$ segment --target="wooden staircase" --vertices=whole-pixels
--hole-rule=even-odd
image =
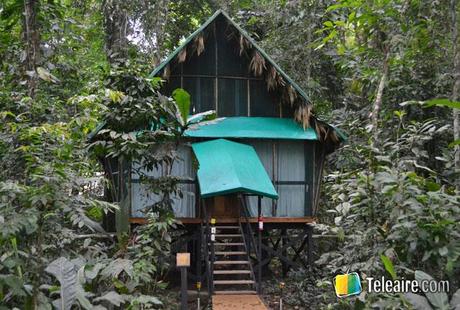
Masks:
[[[213,278],[213,292],[217,295],[226,295],[257,294],[257,286],[254,274],[246,246],[243,233],[240,225],[236,224],[233,226],[216,226],[215,242],[209,246],[211,250],[214,245],[214,260],[212,268]]]

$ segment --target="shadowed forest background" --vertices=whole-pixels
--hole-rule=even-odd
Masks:
[[[149,224],[138,227],[126,235],[107,234],[103,228],[104,215],[117,208],[117,204],[105,202],[103,171],[97,158],[102,154],[146,161],[152,166],[174,160],[177,155],[173,152],[154,159],[148,149],[152,143],[177,140],[188,123],[181,116],[180,98],[167,99],[158,93],[161,81],[146,77],[187,36],[219,8],[229,13],[308,94],[316,116],[341,129],[348,137],[348,143],[329,157],[324,171],[318,223],[314,227],[314,264],[311,270],[294,270],[283,278],[280,272],[264,278],[264,296],[272,307],[280,293],[279,281],[285,282],[284,297],[286,309],[363,308],[458,309],[460,305],[460,126],[460,5],[454,0],[424,1],[419,0],[261,1],[242,0],[224,1],[115,0],[37,1],[2,0],[0,8],[0,309],[174,309],[178,307],[178,289],[168,281],[170,244],[179,225],[170,214],[170,194],[177,191],[177,179],[168,178],[151,182],[152,190],[163,194],[164,198],[150,215]],[[336,299],[331,279],[337,274],[348,270],[360,272],[361,276],[450,280],[450,293],[428,295],[363,293],[356,298]],[[141,139],[132,134],[141,120],[161,120],[164,127]],[[89,144],[87,136],[104,119],[112,126],[102,142]]]

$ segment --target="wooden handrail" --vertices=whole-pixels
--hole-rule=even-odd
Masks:
[[[241,205],[244,207],[240,210],[240,211],[245,219],[246,223],[246,226],[248,230],[248,233],[251,237],[251,239],[255,254],[256,254],[256,257],[259,261],[259,253],[258,251],[256,241],[255,243],[254,233],[252,229],[251,223],[249,221],[249,212],[247,207],[246,200],[242,197],[240,196]]]

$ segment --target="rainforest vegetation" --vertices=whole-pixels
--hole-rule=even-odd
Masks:
[[[284,278],[272,276],[265,279],[264,292],[267,297],[279,295],[279,281],[285,282],[284,297],[286,309],[365,308],[398,309],[460,309],[460,4],[455,0],[230,0],[102,0],[1,0],[0,5],[0,309],[178,309],[178,289],[170,281],[169,254],[177,223],[170,214],[170,194],[177,191],[177,180],[171,176],[150,183],[152,190],[163,195],[148,223],[122,235],[104,232],[105,215],[117,209],[117,197],[108,200],[103,189],[106,184],[98,155],[141,159],[150,166],[175,160],[174,149],[160,157],[152,157],[148,147],[159,141],[177,141],[189,121],[183,108],[188,96],[179,90],[171,99],[158,94],[160,80],[147,77],[153,68],[216,10],[223,9],[239,23],[309,95],[315,115],[346,132],[349,141],[328,158],[324,173],[318,220],[314,227],[314,264],[310,270],[293,270]],[[363,293],[354,298],[336,299],[332,282],[333,276],[348,270],[375,277],[449,280],[449,293],[419,294]],[[135,124],[143,120],[157,120],[161,127],[137,140]],[[98,143],[90,143],[88,136],[102,120],[110,125]]]

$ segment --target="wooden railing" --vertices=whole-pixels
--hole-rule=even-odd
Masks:
[[[245,244],[247,252],[248,260],[250,263],[250,269],[253,277],[256,281],[257,292],[261,294],[261,268],[259,268],[258,273],[256,279],[253,265],[251,259],[251,251],[253,250],[254,253],[259,266],[261,266],[261,252],[260,245],[257,244],[254,235],[255,235],[253,231],[252,226],[249,220],[250,215],[245,196],[239,195],[240,203],[240,216],[239,223],[242,233],[243,237],[243,241]],[[240,222],[242,217],[244,219],[244,223]]]
[[[207,213],[206,208],[204,205],[202,209],[203,211],[203,217],[201,226],[202,234],[204,241],[204,248],[205,260],[207,279],[207,285],[209,297],[213,294],[214,286],[214,267],[215,257],[214,242],[211,241],[211,234],[210,219]],[[211,255],[208,254],[211,252]]]

